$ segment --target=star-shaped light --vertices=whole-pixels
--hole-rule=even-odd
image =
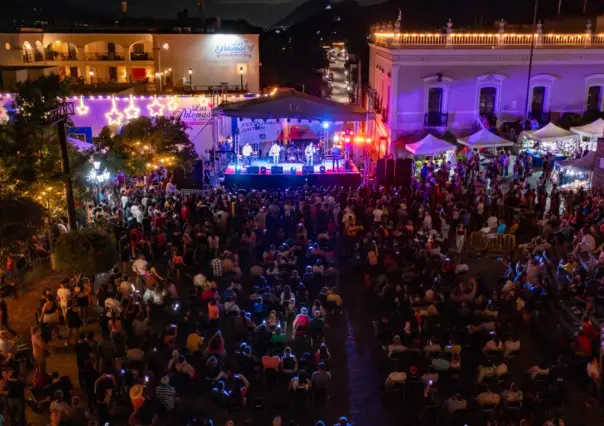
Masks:
[[[164,112],[165,106],[158,101],[157,96],[156,97],[155,95],[154,100],[150,105],[146,105],[149,111],[149,115],[152,117],[156,117],[164,114]]]
[[[79,104],[76,108],[78,115],[87,115],[89,111],[89,107],[88,106],[84,104],[83,96],[80,96],[79,103]]]
[[[118,108],[117,110],[116,100],[114,96],[112,99],[112,109],[107,113],[105,115],[109,125],[121,125],[123,117],[123,114],[119,112]]]
[[[178,107],[178,105],[175,99],[175,96],[171,96],[170,99],[170,100],[167,104],[168,109],[171,113],[172,112]]]
[[[126,118],[129,120],[135,119],[139,117],[140,115],[140,108],[137,108],[134,103],[134,99],[132,95],[130,95],[130,97],[129,106],[125,109],[124,110],[125,115],[126,113]]]
[[[207,106],[209,102],[208,98],[204,95],[203,94],[200,98],[200,100],[199,105],[203,107]]]

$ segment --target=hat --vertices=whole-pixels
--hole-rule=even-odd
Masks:
[[[168,376],[164,376],[163,378],[162,376],[161,383],[163,385],[168,385],[170,381],[169,377]]]

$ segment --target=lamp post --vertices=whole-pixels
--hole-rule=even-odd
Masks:
[[[240,82],[241,90],[244,90],[243,83],[243,76],[244,70],[243,66],[240,66],[239,70],[240,76]]]
[[[96,197],[99,202],[101,198],[101,186],[110,179],[110,174],[106,168],[101,173],[100,170],[101,162],[97,160],[93,160],[92,163],[93,167],[89,175],[89,180],[94,183],[97,189],[97,193]]]
[[[94,84],[93,80],[94,76],[94,72],[91,70],[89,71],[90,83],[93,84]],[[95,86],[96,88],[96,83]]]
[[[190,90],[191,92],[193,91],[192,86],[192,76],[193,72],[192,68],[188,68],[190,69],[188,70],[189,76]]]
[[[156,81],[160,82],[159,83],[159,92],[162,92],[162,73],[160,72],[156,72],[155,75]]]

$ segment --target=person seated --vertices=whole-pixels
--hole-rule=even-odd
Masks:
[[[331,375],[326,366],[322,361],[318,365],[318,370],[313,373],[311,377],[311,384],[314,389],[320,388],[327,389],[331,386]]]
[[[506,403],[513,402],[511,403],[522,402],[523,400],[523,393],[522,391],[518,389],[518,387],[515,383],[511,383],[510,388],[502,392],[502,395],[501,395]]]
[[[457,371],[461,370],[460,355],[459,353],[453,353],[451,361],[449,365],[449,370],[452,370]]]
[[[278,371],[280,365],[281,359],[276,355],[275,357],[273,348],[269,348],[266,355],[262,356],[261,360],[263,371],[269,370],[273,370]]]
[[[393,372],[390,373],[386,379],[384,385],[386,389],[388,389],[397,386],[401,386],[405,384],[407,377],[407,373],[403,372],[401,366],[397,364]]]
[[[426,386],[430,385],[431,386],[435,385],[437,382],[438,384],[439,376],[438,374],[432,366],[428,366],[428,371],[421,376],[421,382]]]
[[[520,349],[520,341],[517,337],[516,335],[513,335],[508,337],[505,341],[503,345],[504,347],[504,356],[508,356],[512,353],[518,352]]]
[[[423,348],[423,351],[427,354],[441,352],[442,349],[440,344],[435,343],[433,342],[433,338],[431,338],[431,339],[427,341]]]
[[[538,376],[547,376],[549,373],[549,369],[546,362],[542,360],[539,364],[531,366],[527,371],[532,380],[534,379]]]
[[[320,363],[324,363],[326,367],[326,369],[329,365],[329,361],[331,357],[331,354],[330,354],[326,344],[322,343],[319,348],[315,354],[314,359],[315,365],[318,365]]]
[[[484,391],[479,394],[475,397],[476,402],[481,406],[488,405],[499,405],[501,398],[498,394],[493,392],[486,386]]]
[[[450,353],[454,354],[457,353],[457,354],[461,353],[462,348],[460,344],[459,345],[453,337],[449,341],[448,345],[445,346],[444,351],[446,353]]]
[[[478,368],[478,373],[477,382],[480,384],[485,377],[500,377],[508,372],[508,368],[506,364],[502,362],[493,364],[486,366],[480,365]]]
[[[459,411],[465,411],[467,408],[467,401],[460,393],[456,393],[446,400],[444,404],[449,414],[453,414]]]
[[[218,405],[223,408],[229,410],[231,407],[231,397],[230,392],[226,389],[226,385],[224,381],[221,380],[217,382],[215,387],[211,389],[211,393],[213,401]]]
[[[311,388],[311,381],[307,378],[305,370],[299,370],[298,376],[294,377],[290,380],[289,387],[289,391],[296,391],[299,389],[303,389],[307,391]]]
[[[283,333],[281,327],[277,327],[274,332],[271,336],[271,344],[278,347],[283,348],[283,345],[287,344],[288,339],[287,334]]]
[[[483,353],[496,352],[502,352],[504,349],[502,341],[496,335],[492,335],[492,337],[485,345],[482,349]]]
[[[395,335],[393,339],[393,341],[388,347],[388,357],[390,358],[394,356],[397,356],[402,353],[406,351],[408,349],[401,342],[401,338],[399,335]]]
[[[191,354],[200,353],[203,345],[203,338],[200,331],[198,327],[196,330],[187,337],[186,346],[188,350]]]
[[[293,355],[290,347],[286,347],[284,351],[284,355],[281,359],[281,370],[286,374],[291,376],[295,374],[298,370],[298,361],[295,355]]]
[[[448,371],[450,368],[450,362],[445,358],[441,356],[437,356],[432,359],[431,366],[437,371]]]
[[[296,316],[293,323],[293,335],[297,335],[308,330],[310,320],[308,316],[307,310],[306,308],[302,308],[299,315]]]

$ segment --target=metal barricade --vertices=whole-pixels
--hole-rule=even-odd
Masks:
[[[473,232],[470,236],[470,248],[474,251],[485,251],[499,253],[512,253],[516,247],[516,240],[514,235],[510,234],[485,233],[483,232]]]

